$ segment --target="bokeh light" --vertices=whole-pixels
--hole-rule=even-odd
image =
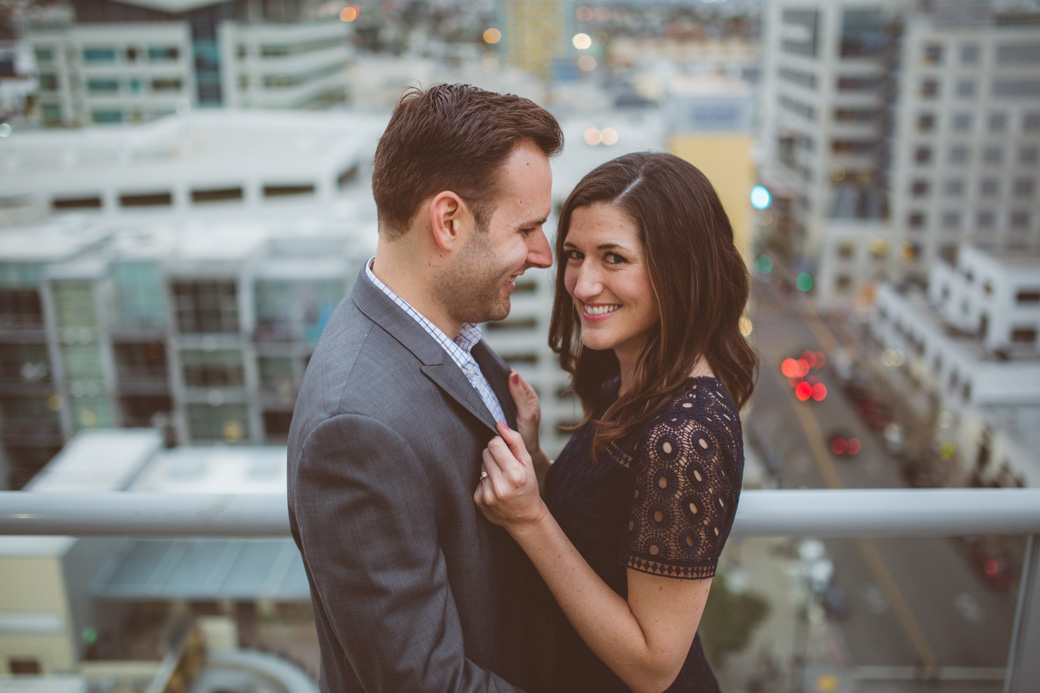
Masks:
[[[588,145],[593,146],[599,145],[602,141],[602,134],[598,128],[587,128],[584,132],[583,136],[584,140]]]
[[[811,394],[813,399],[816,401],[822,401],[826,398],[827,394],[827,390],[826,386],[822,383],[816,383],[812,385],[812,390]]]
[[[771,196],[769,192],[764,186],[757,185],[752,188],[750,196],[752,206],[759,210],[763,210],[769,207],[771,203]]]
[[[576,9],[575,16],[580,21],[586,22],[592,20],[594,15],[592,8],[585,6],[581,6]]]
[[[502,35],[500,31],[496,28],[489,28],[483,32],[483,40],[488,44],[492,45],[497,44],[501,41]]]
[[[740,319],[738,324],[738,328],[742,336],[746,338],[750,336],[753,331],[753,323],[747,315],[743,315]]]
[[[802,272],[797,275],[795,282],[797,289],[803,292],[808,292],[813,287],[813,279],[808,273]]]
[[[341,21],[349,23],[358,19],[360,15],[360,9],[356,6],[347,6],[339,14]]]
[[[4,122],[5,123],[0,123],[0,138],[6,138],[11,135],[13,130],[12,126],[8,123]]]
[[[808,382],[802,381],[795,387],[795,394],[798,400],[805,401],[809,399],[812,395],[812,386]]]
[[[578,62],[578,66],[582,71],[589,72],[595,70],[597,63],[596,59],[589,55],[584,55],[579,58]]]
[[[572,39],[573,46],[579,50],[586,50],[592,46],[592,38],[587,33],[577,33]]]
[[[755,262],[755,266],[757,271],[762,274],[768,274],[772,272],[774,265],[773,260],[767,255],[763,254],[758,256]]]
[[[616,144],[618,142],[619,136],[616,130],[610,127],[601,129],[602,140],[603,144],[608,146]]]

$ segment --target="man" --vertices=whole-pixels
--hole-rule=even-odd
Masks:
[[[504,532],[485,521],[471,500],[480,475],[481,454],[501,419],[515,426],[515,411],[507,388],[508,367],[481,340],[475,323],[507,317],[515,280],[528,268],[551,266],[551,251],[542,229],[551,209],[550,157],[562,148],[562,134],[554,117],[530,101],[462,85],[441,86],[405,93],[378,144],[373,171],[373,190],[380,221],[376,256],[362,271],[351,294],[335,309],[316,348],[298,397],[288,445],[288,498],[291,529],[307,571],[322,652],[322,691],[501,691],[539,687],[539,656],[547,644],[537,627],[538,582],[531,566]]]

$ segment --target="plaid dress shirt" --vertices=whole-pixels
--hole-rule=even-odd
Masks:
[[[366,275],[370,281],[397,305],[416,321],[430,336],[434,338],[462,371],[469,382],[478,393],[496,421],[505,422],[505,416],[499,401],[470,352],[473,346],[479,342],[482,336],[479,326],[471,323],[465,323],[456,338],[452,340],[442,331],[389,288],[372,272],[373,257],[366,264]]]

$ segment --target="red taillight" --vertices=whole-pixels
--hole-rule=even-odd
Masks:
[[[990,559],[985,562],[984,569],[985,573],[990,577],[994,577],[998,575],[1000,571],[1000,566],[999,562],[995,559]]]
[[[844,438],[839,436],[835,438],[831,441],[831,450],[834,454],[839,455],[845,454],[849,449],[848,441]]]
[[[809,383],[802,381],[795,387],[795,395],[801,402],[809,399],[812,394],[813,387]]]

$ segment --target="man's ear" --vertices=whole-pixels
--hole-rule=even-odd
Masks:
[[[472,214],[465,202],[455,193],[451,191],[442,191],[434,196],[429,203],[430,223],[433,239],[438,248],[449,251],[458,244],[465,234],[466,229],[472,218]]]

